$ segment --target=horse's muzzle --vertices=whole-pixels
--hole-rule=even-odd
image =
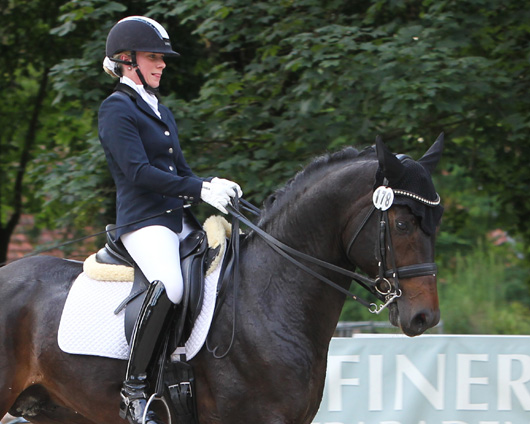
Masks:
[[[392,324],[401,328],[404,334],[411,337],[423,334],[427,330],[437,325],[440,319],[439,303],[436,291],[436,281],[434,277],[409,279],[403,286],[403,295],[391,306],[389,319]]]
[[[438,310],[434,311],[426,309],[415,314],[412,318],[410,322],[407,326],[402,326],[402,330],[406,335],[411,337],[423,334],[426,330],[435,326],[438,324],[440,317],[440,311]]]

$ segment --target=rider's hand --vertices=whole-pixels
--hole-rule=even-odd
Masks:
[[[243,192],[238,184],[232,181],[226,179],[215,177],[214,177],[211,182],[214,183],[218,183],[232,188],[236,191],[239,198],[243,197]]]
[[[212,182],[203,182],[201,193],[201,199],[205,202],[209,204],[219,210],[225,214],[228,214],[226,207],[229,202],[230,202],[230,198],[235,197],[236,191],[234,187],[223,184],[212,180]]]

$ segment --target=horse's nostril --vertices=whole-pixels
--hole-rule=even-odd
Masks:
[[[432,314],[427,311],[421,311],[415,315],[411,322],[411,327],[417,335],[421,334],[431,326],[430,324],[432,320]]]
[[[424,313],[421,313],[417,314],[414,320],[415,325],[420,328],[424,328],[423,327],[427,321],[426,314]]]
[[[418,333],[416,334],[421,334],[428,329],[438,324],[440,315],[438,311],[428,310],[422,310],[415,315],[411,322],[411,327]]]

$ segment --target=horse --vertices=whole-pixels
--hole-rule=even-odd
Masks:
[[[198,420],[201,424],[241,423],[270,424],[309,424],[318,411],[325,379],[328,347],[335,329],[353,277],[347,274],[360,269],[374,283],[367,294],[374,294],[388,306],[390,321],[409,336],[419,335],[437,324],[440,317],[434,263],[434,243],[442,209],[430,175],[442,155],[443,138],[442,134],[419,161],[393,154],[382,142],[359,151],[352,147],[317,158],[266,200],[256,227],[287,246],[320,262],[299,259],[310,272],[279,253],[253,229],[241,238],[239,284],[229,286],[210,330],[208,344],[215,349],[205,347],[189,362],[195,371]],[[126,368],[125,360],[64,353],[58,346],[57,333],[62,310],[70,287],[82,270],[82,263],[48,256],[35,256],[18,260],[0,268],[0,417],[8,412],[38,424],[115,424],[124,422],[119,416],[120,389]],[[374,186],[383,186],[386,206],[375,207]],[[335,288],[325,285],[318,276],[334,282]]]

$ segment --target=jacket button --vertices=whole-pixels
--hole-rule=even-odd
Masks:
[[[170,135],[170,132],[166,130],[164,133],[167,137],[168,136]]]
[[[172,171],[174,170],[174,167],[173,166],[169,166],[169,170]]]
[[[173,148],[169,148],[168,150],[171,155],[173,152]]]

